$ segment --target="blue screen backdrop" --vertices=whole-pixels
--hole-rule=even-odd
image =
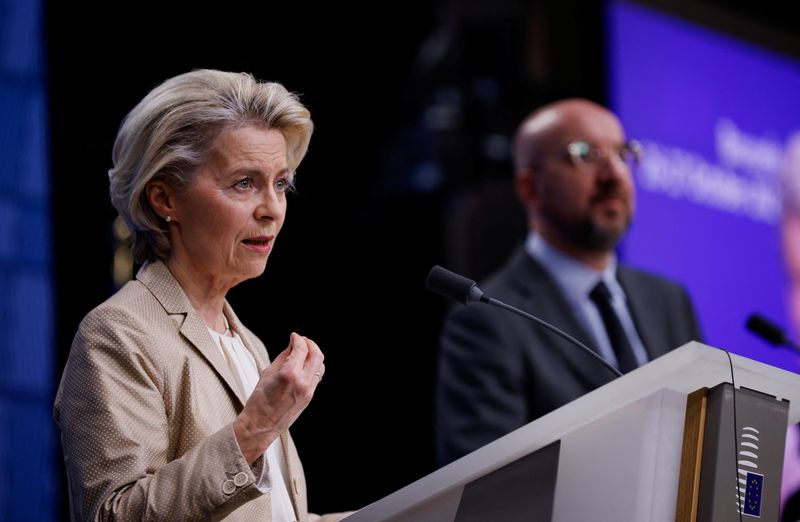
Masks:
[[[759,311],[791,332],[787,294],[787,278],[783,263],[780,236],[781,204],[780,166],[790,137],[800,129],[800,61],[682,19],[631,2],[615,1],[607,3],[607,50],[610,106],[620,115],[629,136],[643,141],[645,156],[636,171],[637,214],[620,254],[628,263],[658,272],[682,282],[689,290],[697,306],[707,344],[793,371],[799,368],[796,354],[771,347],[743,327],[749,314]]]
[[[60,479],[56,453],[56,432],[51,413],[54,389],[54,370],[50,204],[48,162],[46,81],[44,66],[43,7],[39,0],[0,0],[0,326],[0,483],[0,521],[40,521],[57,519]]]

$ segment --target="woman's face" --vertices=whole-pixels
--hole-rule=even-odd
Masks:
[[[195,184],[184,194],[176,195],[173,221],[170,226],[172,249],[170,261],[178,263],[180,269],[220,287],[231,287],[247,279],[259,276],[265,269],[267,260],[284,221],[286,209],[286,191],[292,187],[292,175],[287,166],[285,139],[280,131],[256,126],[246,126],[225,130],[217,140],[207,162],[198,168]]]

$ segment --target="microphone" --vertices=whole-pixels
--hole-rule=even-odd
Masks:
[[[800,351],[800,347],[788,337],[781,327],[771,321],[758,313],[753,313],[748,318],[746,322],[746,328],[771,344],[780,347],[786,347],[796,351]]]
[[[488,303],[489,300],[478,287],[476,282],[437,265],[432,267],[426,279],[426,288],[443,296],[465,305],[470,303],[479,301]]]
[[[436,264],[430,271],[426,279],[426,288],[447,298],[465,305],[476,302],[485,303],[501,308],[533,321],[555,334],[565,339],[581,349],[599,361],[617,377],[623,376],[621,372],[596,352],[562,330],[549,323],[538,318],[533,315],[501,301],[487,296],[481,291],[476,282],[446,269]]]

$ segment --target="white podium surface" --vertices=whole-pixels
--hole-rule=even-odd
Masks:
[[[593,520],[597,521],[640,520],[674,520],[676,494],[686,396],[697,389],[731,381],[731,363],[724,351],[697,342],[690,342],[422,478],[347,517],[347,522],[409,521],[420,522],[444,522],[454,520],[463,489],[465,485],[557,440],[562,444],[552,521]],[[734,384],[790,401],[789,423],[800,422],[800,375],[732,354]],[[631,491],[620,502],[619,489]],[[590,467],[604,472],[597,476],[586,470]]]

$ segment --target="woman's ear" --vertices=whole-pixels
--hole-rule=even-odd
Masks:
[[[168,221],[174,219],[175,207],[174,189],[168,184],[161,180],[152,180],[145,186],[146,196],[150,205],[157,214]]]

